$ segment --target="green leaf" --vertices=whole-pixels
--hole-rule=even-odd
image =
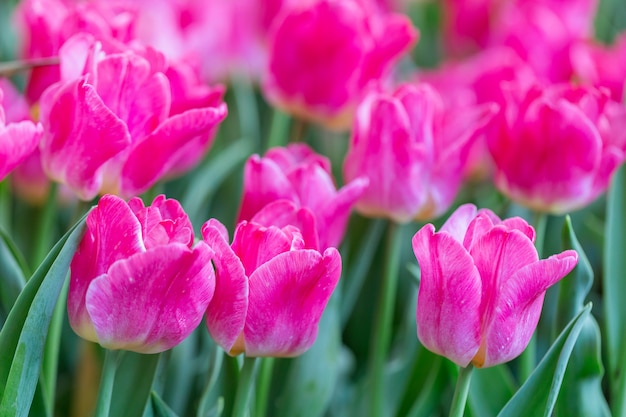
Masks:
[[[482,369],[476,368],[473,372],[469,395],[468,403],[473,416],[478,417],[485,417],[496,416],[506,403],[515,393],[516,385],[508,367],[504,365],[497,366]]]
[[[141,416],[148,403],[159,361],[161,354],[141,354],[133,352],[125,352],[118,365],[115,377],[109,415],[112,416]]]
[[[38,381],[48,327],[60,292],[65,282],[70,263],[83,232],[84,216],[71,230],[67,232],[53,248],[23,289],[10,312],[5,324],[0,332],[0,394],[2,398],[0,405],[0,417],[26,416],[30,408]]]
[[[571,353],[584,324],[588,318],[592,304],[588,304],[566,327],[527,380],[500,412],[497,416],[502,417],[550,416],[554,407]]]
[[[606,349],[608,370],[608,379],[611,402],[611,408],[614,416],[619,417],[626,416],[626,361],[626,304],[623,300],[626,289],[626,280],[624,274],[626,270],[626,257],[623,253],[626,249],[626,197],[626,167],[622,165],[614,175],[607,199],[606,228],[604,247],[603,299],[604,303]]]
[[[10,310],[26,283],[25,277],[28,276],[28,268],[21,254],[6,232],[0,226],[0,313],[4,313],[0,317],[5,317]]]
[[[153,414],[154,417],[179,417],[159,396],[156,392],[152,391],[150,398],[150,404],[152,408]]]
[[[591,315],[586,322],[575,345],[569,365],[565,374],[562,388],[555,411],[555,415],[566,417],[610,417],[610,411],[602,390],[602,380],[604,369],[601,359],[601,337],[598,324]],[[563,231],[563,243],[564,249],[575,249],[579,256],[578,266],[559,283],[559,293],[557,309],[557,326],[561,327],[583,309],[583,304],[593,283],[593,271],[587,257],[576,236],[572,226],[571,220],[568,215],[565,220]]]

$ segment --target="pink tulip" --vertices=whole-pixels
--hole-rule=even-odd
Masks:
[[[151,206],[145,207],[139,198],[132,198],[128,204],[117,196],[105,195],[88,215],[86,232],[71,263],[71,274],[68,298],[68,315],[71,326],[78,335],[110,349],[122,349],[145,353],[156,353],[172,348],[188,336],[200,323],[215,290],[215,276],[211,265],[212,251],[203,241],[192,247],[194,237],[191,223],[178,202],[161,196],[156,197]]]
[[[589,42],[581,42],[573,47],[571,53],[571,57],[576,78],[586,84],[609,89],[612,99],[619,102],[623,102],[626,98],[626,32],[623,32],[615,41],[613,45],[609,47],[596,44]]]
[[[265,218],[275,218],[274,213],[266,213],[262,211],[249,222],[243,220],[236,228],[232,244],[228,245],[228,234],[224,226],[215,219],[211,219],[202,226],[203,239],[215,252],[216,285],[215,296],[209,305],[206,315],[207,326],[212,338],[231,356],[245,352],[250,357],[263,356],[288,357],[300,355],[314,343],[318,332],[318,323],[324,309],[338,281],[341,271],[341,258],[336,248],[328,248],[323,253],[313,249],[306,249],[305,238],[299,229],[291,225],[284,226],[264,225],[256,222]],[[313,219],[304,212],[301,221],[309,224],[308,229],[314,228]],[[286,215],[298,217],[298,209],[291,205],[292,211]],[[276,204],[291,204],[283,201]]]
[[[420,266],[421,274],[416,317],[419,339],[424,346],[463,367],[471,363],[478,367],[489,367],[512,360],[526,348],[538,322],[546,289],[570,272],[577,265],[578,255],[574,250],[568,250],[540,261],[534,245],[535,230],[520,218],[512,218],[502,221],[490,210],[477,210],[475,206],[468,204],[458,208],[437,233],[432,224],[427,224],[416,233],[412,240],[414,252]]]
[[[623,160],[626,147],[626,108],[610,99],[607,92],[591,88],[566,85],[553,85],[546,88],[533,87],[519,104],[512,100],[502,103],[503,111],[499,114],[493,130],[488,133],[488,145],[495,164],[495,182],[497,187],[512,199],[535,210],[560,214],[585,206],[606,190],[612,174]]]
[[[7,121],[3,104],[4,92],[0,87],[0,181],[4,179],[10,172],[20,164],[35,150],[38,145],[43,133],[43,129],[41,124],[36,124],[29,120],[24,120],[12,123]],[[19,110],[16,110],[16,117],[19,117]],[[14,107],[10,102],[9,107]]]
[[[367,216],[386,217],[402,223],[415,219],[431,219],[443,213],[453,201],[461,182],[464,164],[473,138],[492,116],[494,110],[491,105],[470,107],[461,112],[446,112],[441,97],[427,84],[415,85],[405,84],[392,94],[379,93],[371,95],[363,101],[358,110],[351,141],[344,163],[344,176],[347,182],[361,176],[369,177],[369,186],[356,204],[357,210]]]
[[[263,158],[253,155],[245,164],[243,197],[237,221],[249,220],[265,206],[277,200],[287,200],[299,207],[307,208],[315,216],[316,228],[319,234],[319,248],[337,247],[341,242],[350,213],[351,207],[362,194],[368,182],[364,177],[355,177],[339,190],[336,189],[331,173],[330,163],[327,158],[313,152],[306,144],[292,144],[284,148],[274,148],[269,150]]]
[[[121,7],[121,3],[102,0],[83,2],[72,0],[23,0],[18,3],[15,19],[18,25],[18,39],[22,42],[20,54],[22,58],[29,59],[56,57],[61,47],[65,41],[78,32],[86,32],[98,37],[112,38],[125,42],[131,38],[135,16],[130,9]],[[30,103],[36,103],[45,89],[52,84],[60,80],[59,65],[35,67],[30,73],[26,86],[26,96]]]
[[[313,0],[297,3],[285,9],[275,20],[269,35],[268,71],[263,84],[264,91],[271,102],[293,114],[322,123],[329,127],[340,128],[348,127],[357,102],[373,84],[384,82],[393,63],[417,41],[417,31],[406,16],[382,12],[366,0]]]
[[[211,144],[217,127],[227,114],[226,106],[221,100],[222,90],[198,89],[199,80],[195,79],[181,80],[181,77],[194,77],[194,73],[169,66],[161,54],[150,48],[132,49],[112,41],[97,42],[92,36],[77,35],[66,42],[61,50],[61,68],[63,80],[47,89],[41,100],[41,119],[46,130],[41,147],[43,166],[50,177],[69,186],[81,199],[88,200],[99,194],[110,193],[131,196],[146,191],[160,179],[188,169],[199,160]]]

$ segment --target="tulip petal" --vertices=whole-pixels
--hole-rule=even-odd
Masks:
[[[100,200],[98,204],[89,214],[86,221],[86,232],[71,263],[71,274],[67,305],[69,322],[74,330],[82,337],[92,341],[97,341],[93,326],[85,307],[85,297],[89,286],[96,277],[106,274],[110,267],[119,260],[124,259],[145,250],[142,238],[141,225],[129,207],[121,198],[111,195],[105,195]]]
[[[335,248],[329,248],[322,254],[313,250],[293,251],[279,255],[259,267],[250,277],[250,303],[244,333],[246,356],[268,356],[287,357],[299,355],[308,349],[315,341],[318,331],[318,322],[329,299],[339,279],[341,271],[341,257]]]
[[[289,180],[277,164],[268,158],[261,158],[257,155],[252,155],[245,165],[244,172],[244,192],[237,220],[239,223],[243,220],[249,220],[266,205],[272,202],[281,199],[285,199],[300,205],[300,201]]]
[[[218,124],[227,116],[226,104],[215,107],[189,110],[171,117],[161,124],[155,131],[140,142],[130,151],[127,161],[122,169],[121,188],[121,193],[125,195],[136,195],[146,190],[172,169],[180,156],[189,150],[189,143],[193,144],[199,157],[204,153],[213,136]]]
[[[541,312],[545,291],[566,275],[576,266],[578,258],[577,253],[572,250],[568,250],[544,260],[533,263],[522,268],[516,273],[504,284],[495,309],[495,315],[486,332],[486,353],[484,366],[491,366],[508,361],[518,356],[526,347],[537,325]]]
[[[466,234],[469,226],[472,221],[476,216],[478,211],[475,205],[471,204],[463,204],[457,208],[440,228],[440,232],[445,232],[452,236],[457,242],[463,243]]]
[[[132,198],[128,203],[142,226],[142,233],[144,242],[146,249],[175,242],[179,242],[191,248],[194,239],[193,232],[193,227],[187,215],[178,201],[174,199],[168,199],[163,195],[157,196],[149,207],[145,207],[142,200],[137,197]]]
[[[278,200],[267,205],[260,211],[253,216],[251,222],[266,226],[275,226],[280,228],[284,228],[290,225],[297,227],[300,231],[305,244],[304,248],[319,250],[319,243],[318,234],[316,226],[316,220],[310,209],[302,207],[298,208],[293,202],[286,200]]]
[[[453,236],[447,233],[434,233],[434,225],[427,224],[415,234],[412,240],[413,249],[421,270],[421,277],[416,315],[419,339],[426,348],[450,359],[460,366],[467,366],[478,350],[480,344],[481,318],[479,312],[482,288],[480,277],[469,254]]]
[[[241,262],[230,247],[224,235],[226,229],[217,220],[211,219],[202,226],[202,233],[204,240],[215,253],[214,260],[216,283],[214,296],[206,311],[206,322],[208,330],[213,339],[229,354],[232,350],[238,337],[243,332],[248,308],[248,280]],[[241,352],[232,352],[236,354]]]
[[[102,183],[101,172],[104,164],[123,150],[130,144],[130,136],[124,122],[109,110],[98,96],[93,85],[87,84],[84,78],[58,87],[53,86],[45,92],[41,100],[41,119],[44,126],[44,133],[41,144],[42,165],[50,177],[69,186],[81,199],[90,200],[98,194]]]
[[[10,123],[5,128],[3,120],[0,120],[0,181],[27,158],[31,154],[36,150],[43,133],[43,129],[41,124],[36,124],[27,120],[15,123]],[[2,106],[0,102],[0,115],[4,115],[2,111]],[[0,90],[0,100],[2,91]]]
[[[199,324],[213,295],[215,282],[211,262],[212,252],[206,244],[201,242],[192,250],[181,244],[173,244],[137,254],[114,264],[107,273],[95,279],[90,285],[86,295],[86,307],[92,319],[101,346],[111,349],[122,349],[145,353],[157,353],[171,348],[179,343],[191,333]]]

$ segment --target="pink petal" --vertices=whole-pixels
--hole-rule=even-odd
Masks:
[[[308,349],[314,342],[317,336],[319,319],[339,279],[341,271],[341,257],[335,248],[329,248],[322,254],[312,250],[293,251],[279,255],[257,269],[250,277],[250,303],[244,333],[246,356],[272,356],[285,357],[299,355]]]
[[[232,249],[241,261],[248,276],[261,265],[281,253],[286,252],[291,250],[294,236],[287,227],[281,228],[274,226],[270,226],[266,227],[256,223],[248,222],[245,221],[240,223],[235,231],[232,244]]]
[[[81,336],[92,341],[97,341],[96,335],[85,307],[85,297],[88,287],[95,278],[106,273],[114,263],[138,253],[145,251],[141,231],[141,225],[126,203],[118,197],[111,195],[105,195],[100,200],[98,204],[89,214],[86,221],[86,232],[71,262],[71,272],[67,306],[69,321],[73,329]]]
[[[312,212],[307,208],[298,208],[293,202],[286,200],[278,200],[267,205],[253,216],[250,222],[266,226],[275,226],[282,229],[290,225],[297,227],[301,233],[305,244],[304,248],[319,250],[319,241],[315,218]]]
[[[497,303],[495,316],[486,331],[486,354],[484,366],[490,366],[509,361],[519,355],[526,347],[536,327],[540,316],[544,296],[546,290],[570,272],[577,265],[578,257],[575,251],[569,250],[526,266],[513,275],[503,287]]]
[[[92,320],[98,336],[98,342],[104,347],[111,349],[122,349],[145,353],[156,353],[172,348],[186,338],[199,324],[213,295],[215,283],[211,262],[212,252],[206,244],[200,242],[193,250],[179,244],[158,247],[152,250],[134,255],[114,264],[107,273],[96,278],[90,285],[86,295],[86,307]]]
[[[97,94],[93,86],[86,83],[85,79],[63,85],[59,84],[48,89],[41,99],[41,118],[45,132],[40,146],[43,166],[50,177],[67,185],[84,200],[90,200],[98,194],[102,183],[101,171],[104,164],[124,150],[130,143],[130,136],[124,123],[107,108]]]
[[[445,232],[452,236],[457,241],[461,243],[463,242],[470,223],[477,215],[477,209],[475,205],[471,204],[463,204],[454,211],[440,228],[440,232]]]
[[[249,220],[266,205],[279,199],[286,199],[299,205],[299,199],[289,180],[277,164],[266,158],[261,158],[257,155],[253,155],[247,161],[244,168],[244,175],[243,196],[237,219],[238,222],[245,220]]]
[[[187,215],[178,201],[174,199],[167,199],[163,194],[156,196],[150,207],[144,207],[143,202],[140,198],[135,197],[129,201],[129,205],[138,219],[142,226],[142,233],[145,245],[147,249],[157,246],[177,242],[181,243],[191,248],[194,238],[193,231],[193,227]]]
[[[226,229],[217,220],[211,219],[202,226],[202,233],[204,240],[215,253],[213,260],[216,272],[215,277],[216,281],[215,294],[206,311],[206,322],[208,330],[214,340],[228,353],[237,354],[242,352],[232,352],[237,339],[244,329],[248,306],[248,280],[241,262],[230,247],[223,234]]]
[[[412,240],[413,249],[421,270],[421,275],[416,316],[419,340],[429,349],[448,358],[460,366],[467,366],[477,352],[480,345],[481,318],[479,309],[481,301],[482,286],[479,274],[470,256],[460,243],[447,233],[434,233],[434,225],[427,224],[415,234]]]
[[[10,123],[5,127],[3,121],[0,121],[0,181],[27,158],[31,154],[35,151],[43,134],[43,129],[41,124],[35,124],[30,121],[27,120],[15,123]],[[0,103],[0,111],[2,107]]]
[[[158,181],[162,176],[166,175],[177,161],[180,150],[185,148],[188,142],[195,141],[198,137],[209,138],[221,121],[225,118],[227,113],[226,105],[222,103],[219,107],[211,108],[193,109],[169,118],[151,134],[140,142],[132,149],[122,170],[121,191],[123,195],[133,195],[143,192]],[[206,149],[205,144],[195,150],[201,155]]]

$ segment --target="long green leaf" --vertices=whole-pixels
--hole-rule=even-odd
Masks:
[[[133,352],[125,352],[121,359],[116,372],[109,415],[112,416],[142,416],[150,398],[150,395],[157,370],[161,354],[141,354]]]
[[[150,403],[154,417],[179,417],[159,396],[156,392],[152,391],[150,399]]]
[[[588,304],[566,327],[527,380],[500,412],[497,416],[505,417],[550,416],[557,398],[568,362],[575,343],[590,313],[592,304]]]
[[[0,394],[2,398],[0,405],[0,416],[27,416],[30,408],[38,381],[46,336],[51,317],[60,292],[64,284],[72,257],[82,236],[84,225],[84,216],[55,246],[28,282],[15,303],[0,334]]]
[[[26,275],[27,267],[16,247],[6,232],[0,226],[0,312],[3,318],[9,312],[15,301],[26,284]]]
[[[480,369],[474,369],[469,394],[469,407],[474,417],[491,417],[496,415],[510,399],[514,394],[516,388],[514,380],[508,367],[504,365]]]
[[[611,396],[611,409],[615,417],[626,417],[626,331],[626,303],[622,300],[626,292],[626,257],[623,253],[626,249],[626,167],[622,166],[615,174],[608,194],[604,251],[603,297],[605,312],[605,335],[607,344],[606,349],[608,361],[608,379]]]
[[[555,411],[557,416],[570,417],[610,417],[610,411],[602,390],[602,380],[604,369],[601,359],[601,339],[599,326],[591,315],[585,324],[577,341],[567,370],[564,379],[562,388]],[[560,329],[580,311],[584,308],[583,304],[593,283],[593,271],[586,255],[575,234],[570,218],[566,217],[563,229],[563,243],[564,249],[575,249],[579,256],[578,266],[559,283],[559,293],[557,309],[557,325]]]

